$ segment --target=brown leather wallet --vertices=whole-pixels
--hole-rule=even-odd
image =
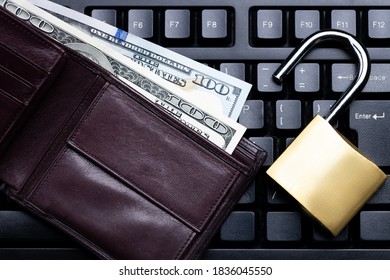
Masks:
[[[6,183],[3,191],[15,202],[68,234],[102,258],[113,259],[191,259],[200,257],[214,235],[264,161],[266,152],[243,138],[231,156],[197,134],[163,110],[117,79],[111,74],[83,56],[63,46],[26,25],[0,8],[0,180]]]

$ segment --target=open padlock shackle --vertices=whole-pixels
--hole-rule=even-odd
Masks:
[[[365,85],[369,77],[370,65],[369,56],[366,49],[356,38],[349,34],[341,31],[331,30],[326,30],[324,31],[320,31],[313,34],[304,40],[302,42],[300,46],[294,50],[275,72],[273,76],[279,82],[281,82],[284,75],[289,73],[292,69],[312,47],[321,42],[329,40],[333,40],[341,43],[349,47],[351,47],[358,60],[358,71],[353,82],[342,95],[341,97],[332,107],[326,121],[332,124],[336,121],[338,114],[346,110],[349,106],[355,97],[355,95],[361,91]]]

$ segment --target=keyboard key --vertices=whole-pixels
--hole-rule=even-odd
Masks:
[[[266,225],[267,239],[270,241],[299,241],[301,238],[301,218],[299,212],[268,212],[266,219]]]
[[[276,103],[276,127],[279,129],[299,129],[301,126],[301,101],[297,100],[278,100]]]
[[[319,11],[311,10],[299,10],[295,12],[295,37],[299,39],[301,39],[305,38],[315,32],[320,30],[320,18]]]
[[[369,37],[377,39],[390,38],[390,10],[370,10],[368,13],[368,29]]]
[[[354,10],[333,10],[331,14],[331,25],[333,29],[335,29],[342,30],[351,34],[356,35],[356,11]]]
[[[362,92],[388,92],[390,87],[390,64],[377,64],[373,63],[371,66],[370,78]],[[332,90],[336,92],[344,92],[353,81],[355,77],[356,69],[356,64],[332,64]]]
[[[368,241],[376,241],[383,240],[390,241],[390,211],[362,211],[360,214],[360,239]]]
[[[149,38],[153,37],[153,10],[144,10],[137,9],[133,10],[129,10],[128,13],[128,30],[131,34],[144,38]]]
[[[300,92],[318,92],[320,88],[320,71],[319,64],[315,63],[299,63],[295,69],[295,76],[294,74],[295,80],[295,91]]]
[[[225,10],[203,10],[202,13],[202,34],[203,38],[215,38],[215,39],[228,37],[227,36],[227,11]]]
[[[221,71],[227,74],[242,80],[245,81],[245,64],[243,63],[221,63],[220,66],[220,71]]]
[[[281,10],[259,10],[257,13],[257,37],[260,39],[278,39],[282,38],[283,34],[283,15]]]
[[[371,67],[370,77],[368,82],[364,89],[363,88],[363,92],[389,92],[390,82],[390,64],[372,64]]]
[[[295,137],[288,137],[290,138],[286,138],[286,149],[295,139]]]
[[[25,242],[67,242],[68,238],[52,227],[38,219],[22,211],[17,210],[13,211],[6,211],[2,210],[4,211],[0,211],[0,242],[12,241]]]
[[[329,115],[330,109],[336,101],[337,100],[315,100],[313,103],[313,119],[317,114],[323,117],[327,117]]]
[[[278,84],[274,81],[272,76],[273,74],[280,65],[279,63],[259,63],[257,69],[257,74],[258,90],[261,92],[280,92],[282,89],[282,85]]]
[[[272,183],[268,185],[267,196],[267,200],[269,204],[279,205],[282,204],[291,204],[293,201],[292,197],[280,186],[275,183],[275,184]]]
[[[367,203],[368,204],[372,205],[381,204],[385,204],[390,205],[390,177],[388,174],[387,179],[385,182],[372,197]]]
[[[366,156],[380,166],[388,166],[390,162],[390,135],[389,131],[390,123],[390,100],[357,100],[352,103],[350,108],[349,119],[351,129],[357,130],[358,136],[358,147]]]
[[[255,214],[252,212],[240,212],[236,211],[231,213],[224,223],[221,228],[220,236],[221,240],[226,241],[253,241],[255,238]]]
[[[343,229],[337,236],[333,236],[330,232],[317,222],[314,222],[313,227],[313,239],[314,241],[327,242],[344,242],[348,240],[348,226]]]
[[[313,103],[313,119],[317,114],[325,118],[329,115],[330,111],[331,108],[336,101],[337,100],[315,100]],[[338,122],[337,120],[333,126],[333,127],[337,128],[338,126]]]
[[[264,127],[264,102],[261,100],[246,100],[239,118],[239,123],[245,126],[246,128],[251,129],[260,129]]]
[[[117,14],[116,10],[110,9],[94,9],[93,11],[92,9],[91,15],[92,17],[107,23],[108,24],[115,26],[116,26],[117,22]]]
[[[238,203],[239,204],[247,204],[254,203],[255,201],[255,181],[253,180],[249,186],[248,186]]]
[[[180,39],[187,38],[190,36],[190,11],[188,10],[166,10],[165,13],[165,37],[170,38]]]
[[[354,64],[348,64],[342,63],[344,64],[333,64],[332,67],[332,90],[335,92],[344,92],[354,80],[355,78],[356,69],[356,65]]]
[[[264,162],[263,166],[269,166],[273,163],[274,159],[274,142],[272,137],[250,137],[249,140],[253,142],[257,145],[263,149],[267,152],[267,156],[265,161]]]

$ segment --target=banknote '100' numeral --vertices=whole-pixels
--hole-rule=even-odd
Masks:
[[[205,88],[210,90],[214,90],[217,93],[223,95],[227,95],[229,92],[229,87],[224,84],[220,83],[218,83],[212,79],[199,74],[195,74],[196,79],[192,82],[194,83]]]

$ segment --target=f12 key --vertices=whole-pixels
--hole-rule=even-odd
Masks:
[[[366,156],[380,166],[386,166],[390,165],[390,101],[378,100],[360,100],[352,103],[349,116],[350,124],[350,128],[356,130],[358,134],[358,147]]]

